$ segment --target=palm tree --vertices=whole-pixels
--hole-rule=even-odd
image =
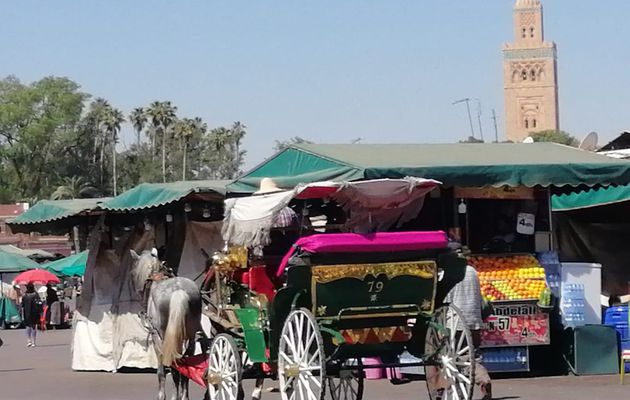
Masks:
[[[174,136],[179,139],[181,145],[182,155],[182,180],[186,180],[187,176],[186,172],[187,170],[187,164],[188,150],[190,142],[193,137],[202,137],[205,133],[207,129],[207,125],[198,117],[194,118],[195,119],[186,118],[176,121],[173,127]]]
[[[155,133],[153,139],[153,146],[155,146],[155,136],[157,136],[158,132],[161,134],[162,144],[161,142],[162,150],[162,172],[163,182],[166,182],[166,150],[168,143],[168,136],[170,132],[170,128],[176,119],[176,115],[177,107],[172,105],[170,101],[166,101],[160,102],[156,101],[151,103],[147,111],[147,114],[151,120],[151,123],[155,129]]]
[[[90,109],[88,113],[88,118],[92,126],[94,144],[93,163],[96,164],[96,154],[100,153],[99,161],[100,183],[101,188],[103,187],[104,165],[104,153],[107,142],[107,133],[103,128],[103,123],[111,107],[107,100],[100,98],[96,98],[90,106]]]
[[[238,173],[238,169],[240,168],[241,159],[241,155],[240,146],[242,140],[246,134],[246,126],[239,121],[233,123],[231,130],[231,138],[234,144],[235,148],[235,157],[234,157],[236,173]]]
[[[111,107],[105,117],[104,124],[106,130],[109,134],[111,138],[112,144],[112,155],[113,189],[113,195],[116,196],[117,194],[117,185],[116,154],[116,146],[119,132],[122,124],[125,120],[124,116],[120,110]]]
[[[138,107],[133,109],[128,118],[137,134],[137,140],[138,152],[140,148],[141,138],[141,133],[145,126],[147,122],[147,114],[146,116],[145,111],[142,107]]]
[[[70,199],[88,197],[95,197],[99,195],[98,190],[90,184],[85,182],[82,177],[73,176],[72,178],[63,178],[63,185],[58,186],[51,196],[51,200],[55,200]]]

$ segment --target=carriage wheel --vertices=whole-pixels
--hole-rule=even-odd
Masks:
[[[436,363],[432,365],[425,365],[425,376],[430,398],[434,400],[467,400],[472,399],[474,384],[474,369],[475,365],[474,348],[470,330],[466,327],[460,310],[453,306],[448,305],[440,308],[436,311],[428,327],[425,340],[425,354]]]
[[[278,372],[281,396],[283,400],[323,400],[325,392],[325,360],[322,337],[314,317],[308,310],[303,308],[292,311],[287,318],[282,329],[278,354]]]
[[[210,349],[207,376],[208,388],[211,400],[241,400],[243,397],[243,392],[241,384],[241,360],[235,340],[230,336],[226,334],[219,334],[213,339]]]
[[[354,366],[361,365],[361,361],[352,359],[353,360],[348,360],[343,364],[338,377],[328,377],[328,383],[330,392],[333,400],[361,400],[363,396],[364,385],[363,372],[364,371],[352,369],[343,369],[343,366],[352,365]]]

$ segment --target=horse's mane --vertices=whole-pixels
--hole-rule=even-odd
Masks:
[[[159,264],[159,260],[148,250],[144,250],[138,257],[137,255],[132,257],[134,264],[132,268],[132,277],[135,289],[141,292],[144,288],[146,280],[154,273],[156,268]]]

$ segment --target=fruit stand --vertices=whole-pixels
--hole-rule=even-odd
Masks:
[[[491,255],[474,255],[469,257],[469,263],[477,269],[483,296],[492,306],[492,314],[485,318],[486,326],[481,335],[481,346],[484,358],[484,363],[490,372],[512,372],[529,371],[529,346],[550,345],[549,314],[548,310],[552,295],[546,285],[544,269],[532,254],[493,254]]]

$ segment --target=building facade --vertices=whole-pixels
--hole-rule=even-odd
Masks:
[[[516,0],[514,8],[514,41],[503,46],[504,93],[505,109],[505,130],[507,139],[516,142],[521,142],[532,132],[547,130],[559,130],[558,90],[557,77],[557,53],[555,43],[544,41],[543,8],[540,0]]]

